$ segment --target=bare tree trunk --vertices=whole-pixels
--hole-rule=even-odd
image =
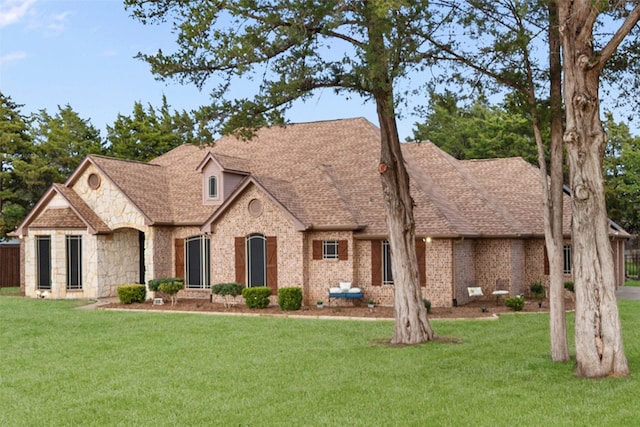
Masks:
[[[563,248],[563,151],[562,143],[563,125],[562,94],[562,71],[560,57],[560,38],[558,24],[558,12],[556,3],[552,0],[549,4],[550,102],[551,111],[550,126],[550,171],[549,194],[545,194],[545,200],[547,204],[545,211],[545,239],[549,262],[550,282],[549,294],[550,310],[550,337],[551,357],[554,362],[564,362],[569,360],[569,349],[566,322],[566,313],[564,297]],[[547,186],[547,179],[545,175],[543,185]]]
[[[419,283],[419,272],[415,246],[415,226],[413,214],[413,200],[410,194],[408,176],[401,151],[394,110],[390,102],[391,94],[376,99],[381,132],[381,158],[379,168],[385,202],[385,212],[391,250],[394,284],[394,304],[395,326],[391,344],[418,344],[434,339],[434,333],[428,320]]]
[[[602,164],[606,139],[599,115],[599,76],[602,66],[592,50],[593,26],[598,13],[597,4],[590,0],[559,0],[560,32],[563,50],[564,96],[566,112],[566,130],[564,135],[570,171],[570,185],[572,192],[572,255],[576,302],[575,328],[576,374],[582,377],[627,376],[629,369],[623,346],[620,323],[615,292],[616,286],[612,251],[609,238],[602,172]]]

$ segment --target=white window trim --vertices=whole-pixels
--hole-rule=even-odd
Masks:
[[[571,245],[564,245],[563,248],[563,274],[567,275],[572,274],[572,256]]]
[[[208,177],[207,184],[208,186],[207,191],[207,195],[209,199],[218,199],[219,197],[219,180],[217,175],[212,175]],[[212,180],[214,184],[213,186],[212,184]],[[212,195],[212,189],[214,190]]]
[[[323,240],[322,245],[322,260],[339,260],[339,242],[336,240]],[[334,251],[332,253],[329,251],[332,246]]]

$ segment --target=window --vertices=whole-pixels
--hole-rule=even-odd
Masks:
[[[211,198],[217,198],[218,196],[218,183],[217,176],[210,176],[208,182],[208,197]]]
[[[260,234],[253,234],[248,237],[246,242],[247,264],[247,281],[248,287],[267,286],[266,280],[267,272],[266,268],[267,264],[266,255],[266,237]]]
[[[329,241],[322,241],[322,259],[338,259],[338,241],[333,240]]]
[[[566,274],[571,274],[572,272],[571,257],[571,246],[569,245],[564,245],[563,250],[563,273]]]
[[[390,245],[388,241],[382,241],[382,284],[389,285],[393,285],[394,281],[393,280],[392,266]]]
[[[49,290],[51,289],[51,260],[50,256],[51,242],[50,236],[36,236],[36,258],[37,269],[36,273],[37,277],[37,288]]]
[[[77,290],[82,289],[82,259],[81,255],[82,249],[82,244],[81,236],[66,236],[66,286],[67,290]]]
[[[186,280],[185,287],[191,289],[206,289],[210,288],[210,240],[205,236],[197,236],[186,239],[185,250]]]

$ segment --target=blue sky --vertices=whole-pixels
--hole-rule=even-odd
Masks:
[[[184,86],[177,83],[156,81],[146,63],[133,57],[139,52],[154,53],[159,47],[168,52],[173,45],[173,38],[169,27],[143,25],[129,16],[121,0],[0,0],[0,90],[16,103],[25,105],[21,110],[25,115],[45,108],[50,115],[58,112],[57,107],[69,104],[83,119],[87,119],[106,136],[106,125],[112,125],[118,114],[131,115],[136,100],[159,108],[164,93],[172,109],[188,111],[208,103],[208,93],[199,91],[193,86]],[[293,122],[300,122],[364,116],[377,125],[375,106],[358,99],[347,100],[327,90],[306,103],[297,103],[286,117]],[[402,140],[410,134],[415,118],[400,121],[399,126]]]
[[[159,108],[164,94],[172,108],[178,111],[195,109],[208,103],[208,91],[200,92],[193,86],[184,86],[177,83],[156,81],[146,63],[133,57],[139,52],[154,53],[159,47],[166,51],[173,51],[173,37],[168,26],[143,25],[129,16],[121,0],[0,0],[0,90],[16,103],[25,105],[21,110],[25,115],[45,108],[52,115],[58,112],[57,107],[68,104],[84,119],[88,119],[106,138],[106,125],[112,125],[119,113],[127,116],[131,114],[136,100]],[[298,102],[288,113],[287,119],[292,122],[302,122],[364,116],[377,125],[375,106],[356,97],[350,100],[336,95],[330,90],[325,90],[306,103]],[[420,119],[406,111],[406,116],[398,121],[401,140],[411,136],[413,124]],[[626,121],[629,112],[622,111],[615,115],[616,120]],[[631,125],[633,134],[638,134],[637,123]]]

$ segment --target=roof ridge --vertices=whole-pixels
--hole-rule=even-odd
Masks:
[[[453,230],[460,233],[455,224],[463,223],[472,230],[474,226],[463,216],[459,214],[459,209],[452,203],[448,197],[444,195],[436,185],[429,175],[427,175],[417,163],[409,151],[403,153],[405,164],[411,176],[417,183],[419,188],[432,203],[438,216]],[[455,222],[451,220],[455,217]]]
[[[512,229],[519,234],[524,234],[525,232],[523,227],[503,205],[492,197],[486,189],[475,178],[472,173],[465,168],[463,162],[450,155],[442,150],[438,152],[445,154],[442,156],[444,160],[451,164],[456,173],[473,189],[484,202],[488,208],[501,218],[505,223],[506,226]]]

